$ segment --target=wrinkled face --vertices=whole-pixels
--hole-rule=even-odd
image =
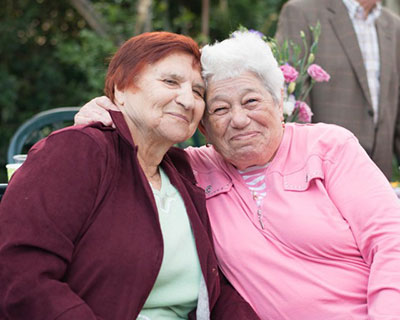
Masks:
[[[200,67],[194,66],[192,56],[185,53],[175,52],[151,65],[146,66],[135,80],[135,86],[123,91],[116,90],[116,101],[124,115],[134,135],[140,134],[148,140],[154,140],[173,144],[184,141],[193,135],[203,114],[205,105],[204,98],[205,87],[200,72]]]
[[[282,115],[282,104],[278,106],[274,102],[272,97],[257,76],[249,71],[235,78],[217,81],[211,81],[208,86],[206,99],[207,109],[202,122],[207,139],[224,158],[241,170],[254,165],[263,165],[272,159],[278,148],[283,136]]]

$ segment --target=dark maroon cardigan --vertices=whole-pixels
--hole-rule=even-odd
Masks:
[[[24,164],[12,178],[0,205],[0,319],[30,319],[86,320],[91,319],[132,320],[136,318],[153,286],[160,268],[163,254],[163,241],[156,207],[151,189],[137,161],[137,148],[133,143],[128,128],[120,112],[111,112],[117,130],[103,126],[98,123],[88,126],[69,127],[54,133],[34,146]],[[213,248],[203,189],[198,188],[183,149],[171,148],[161,164],[173,184],[179,191],[184,201],[194,234],[201,267],[207,287],[213,319],[258,319],[247,303],[226,282],[221,281]],[[194,310],[189,317],[196,318]]]

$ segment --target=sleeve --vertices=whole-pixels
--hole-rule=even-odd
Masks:
[[[90,137],[76,130],[69,130],[52,135],[36,144],[31,150],[25,163],[14,175],[1,202],[0,215],[0,319],[54,319],[61,320],[68,319],[81,320],[99,319],[85,302],[63,281],[69,264],[73,256],[75,242],[93,210],[96,202],[96,196],[102,175],[105,154]]]
[[[378,320],[400,319],[400,203],[387,180],[383,174],[370,159],[354,137],[348,139],[339,152],[337,159],[326,167],[325,180],[327,190],[331,198],[349,225],[351,229],[363,259],[370,268],[370,272],[367,292],[368,310],[369,319]]]
[[[219,271],[221,281],[220,282],[221,292],[219,297],[212,311],[211,315],[211,319],[220,320],[242,319],[251,320],[258,320],[260,319],[256,313],[252,308],[249,303],[244,300],[228,281],[222,273],[223,272]]]

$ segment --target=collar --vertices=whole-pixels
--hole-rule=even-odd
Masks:
[[[123,116],[122,112],[118,111],[109,110],[109,112],[114,123],[116,128],[117,133],[130,145],[136,150],[137,148],[132,138],[132,136],[128,126]]]
[[[342,0],[348,11],[351,18],[351,19],[364,20],[364,10],[362,6],[355,0]],[[370,23],[374,23],[376,19],[380,16],[382,10],[382,6],[380,2],[377,2],[376,6],[371,10],[368,16],[365,20],[365,22]]]

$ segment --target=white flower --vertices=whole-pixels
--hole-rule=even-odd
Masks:
[[[283,113],[288,116],[292,115],[293,112],[295,107],[296,99],[294,95],[292,94],[288,96],[290,97],[285,98],[283,104]]]

